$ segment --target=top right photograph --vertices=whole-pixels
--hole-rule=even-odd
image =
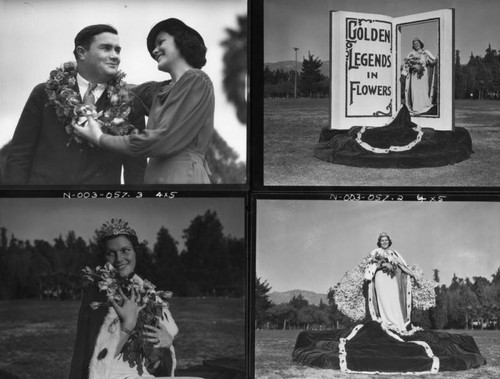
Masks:
[[[500,8],[500,3],[493,1],[426,0],[417,2],[406,0],[369,1],[315,0],[306,3],[299,0],[266,0],[263,5],[264,17],[263,89],[264,115],[263,138],[263,186],[489,187],[500,186],[500,117],[500,25],[496,21]]]

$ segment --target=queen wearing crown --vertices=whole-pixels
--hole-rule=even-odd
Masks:
[[[368,282],[368,303],[370,315],[372,320],[380,322],[383,326],[401,333],[405,333],[410,326],[411,306],[411,278],[415,276],[406,262],[403,258],[397,251],[390,249],[392,242],[387,233],[381,233],[378,238],[377,245],[378,247],[370,253],[365,270],[364,277]]]
[[[79,314],[75,346],[69,375],[69,379],[120,379],[153,378],[153,375],[173,376],[176,361],[172,341],[179,330],[164,300],[159,295],[161,291],[156,292],[153,285],[136,274],[138,239],[135,231],[125,221],[112,219],[101,226],[97,233],[98,244],[102,253],[104,267],[99,267],[94,271],[88,268],[83,271],[94,283],[86,288],[84,294]],[[149,318],[152,323],[146,324],[144,315],[147,309],[155,309]]]
[[[433,106],[435,102],[434,95],[436,84],[436,72],[435,67],[437,63],[437,59],[428,49],[424,49],[424,43],[418,38],[414,38],[412,42],[412,49],[405,60],[404,73],[406,75],[405,86],[405,99],[406,105],[411,115],[431,114]]]
[[[377,246],[359,265],[348,271],[334,289],[334,300],[340,312],[357,324],[352,328],[316,331],[302,331],[298,336],[292,356],[295,362],[316,367],[336,369],[351,373],[376,374],[418,374],[465,370],[479,367],[486,362],[472,336],[424,329],[411,324],[411,308],[425,310],[435,305],[435,283],[423,278],[423,272],[416,264],[410,268],[401,255],[395,250],[391,249],[392,241],[387,233],[381,233],[378,238]],[[369,305],[365,316],[365,300]]]

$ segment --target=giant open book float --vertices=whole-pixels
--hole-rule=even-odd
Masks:
[[[322,131],[314,152],[315,157],[333,163],[364,167],[393,167],[406,168],[440,166],[456,163],[469,158],[472,152],[472,143],[468,130],[454,126],[453,82],[454,78],[454,13],[451,8],[395,18],[383,15],[348,12],[331,12],[331,58],[331,73],[330,127]],[[416,38],[422,46],[417,50],[413,44]]]

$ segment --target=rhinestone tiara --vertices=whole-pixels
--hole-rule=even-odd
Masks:
[[[132,236],[137,238],[136,232],[131,228],[129,227],[128,223],[121,219],[116,219],[112,218],[111,220],[104,223],[97,232],[97,236],[100,241],[109,237],[121,235],[127,235]]]

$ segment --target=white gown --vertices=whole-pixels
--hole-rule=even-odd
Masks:
[[[380,322],[385,328],[395,331],[399,333],[406,334],[406,330],[411,321],[411,281],[410,276],[398,268],[396,274],[393,278],[388,274],[378,269],[377,264],[369,264],[365,270],[365,279],[369,280],[368,297],[369,309],[372,320]],[[382,252],[391,256],[397,263],[398,267],[404,267],[409,271],[411,271],[407,264],[402,257],[397,251],[389,249],[384,250],[380,248],[372,251],[370,255],[374,256]]]
[[[408,58],[417,58],[424,68],[420,78],[416,71],[408,70],[406,74],[405,100],[410,114],[415,115],[424,113],[430,110],[433,105],[432,100],[435,82],[434,77],[434,70],[432,66],[435,62],[435,57],[427,50],[423,50],[422,52],[412,51],[409,53]]]

